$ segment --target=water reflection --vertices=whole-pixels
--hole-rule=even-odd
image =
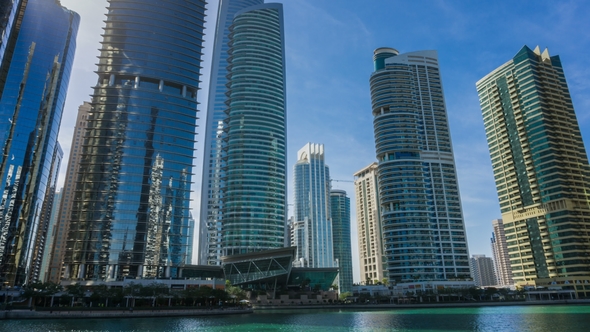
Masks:
[[[287,331],[291,332],[324,331],[334,332],[347,331],[476,331],[486,332],[529,331],[541,332],[558,331],[563,332],[586,331],[590,323],[590,306],[550,306],[516,307],[480,308],[415,309],[371,311],[337,310],[303,310],[260,312],[249,315],[215,316],[209,317],[115,319],[65,320],[15,320],[1,321],[0,331],[68,331],[73,330],[106,331],[252,331],[258,332],[269,331]]]

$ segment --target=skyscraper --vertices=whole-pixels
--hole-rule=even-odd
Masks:
[[[494,269],[494,264],[491,258],[487,257],[484,255],[473,255],[470,260],[470,264],[471,272],[473,278],[476,286],[492,286],[497,284],[496,277]]]
[[[0,99],[2,95],[15,48],[22,22],[28,0],[0,0]]]
[[[49,274],[48,274],[51,255],[53,251],[55,244],[56,235],[58,234],[58,220],[61,202],[63,195],[63,187],[60,191],[56,191],[53,198],[51,212],[47,232],[46,248],[44,250],[42,262],[39,278],[40,281],[45,282],[49,281]]]
[[[225,154],[224,150],[225,142],[226,112],[227,89],[228,59],[229,55],[230,27],[237,12],[249,7],[263,4],[264,0],[220,0],[219,3],[212,58],[206,123],[201,195],[199,254],[199,263],[205,265],[220,265],[222,253],[222,207],[223,201],[222,191],[224,184],[223,179],[225,175]]]
[[[359,254],[359,259],[361,283],[367,284],[371,284],[375,282],[381,282],[387,278],[386,258],[383,254],[383,232],[381,220],[379,197],[378,191],[377,174],[378,164],[375,162],[370,165],[360,170],[354,174],[354,179],[356,203],[357,230]]]
[[[497,189],[514,281],[520,284],[566,283],[589,282],[590,278],[590,216],[589,196],[590,188],[590,167],[559,56],[550,56],[546,48],[542,53],[538,47],[532,50],[525,45],[513,58],[477,82],[477,86]],[[575,287],[578,292],[584,293],[583,288]]]
[[[281,4],[265,4],[249,7],[237,12],[230,27],[228,67],[227,117],[224,121],[224,130],[227,142],[223,149],[225,167],[223,176],[221,241],[222,255],[226,256],[285,247],[286,207],[286,111],[283,12]]]
[[[62,199],[58,208],[58,215],[56,220],[53,244],[50,248],[47,277],[47,281],[58,283],[61,278],[69,226],[74,199],[75,184],[78,177],[81,157],[82,147],[91,109],[91,105],[88,101],[79,106],[71,143],[70,146],[69,160],[67,166],[66,176],[64,180],[64,186],[61,192]]]
[[[304,267],[320,268],[325,267],[334,267],[334,261],[332,223],[330,212],[330,193],[331,185],[330,181],[329,168],[325,163],[323,145],[308,143],[296,153],[298,157],[294,169],[294,230],[297,240],[292,245],[297,247],[297,260],[294,264]]]
[[[370,77],[370,81],[376,152],[378,163],[377,177],[383,230],[384,253],[387,258],[387,268],[390,280],[398,282],[417,281],[432,281],[454,279],[469,279],[469,258],[452,147],[436,51],[422,51],[403,54],[392,48],[380,48],[374,51],[375,70]]]
[[[339,273],[338,277],[340,293],[348,292],[352,292],[353,277],[352,264],[351,226],[350,207],[350,199],[344,190],[332,189],[330,195],[330,206],[332,225],[334,259],[338,261]]]
[[[97,71],[98,81],[95,87],[82,149],[64,261],[65,266],[64,277],[82,280],[117,280],[125,277],[162,278],[178,276],[178,267],[185,263],[189,250],[186,240],[189,236],[189,197],[192,174],[197,108],[196,94],[198,89],[206,2],[202,0],[110,0]]]
[[[75,13],[66,9],[54,1],[29,0],[23,15],[17,35],[8,42],[16,43],[4,55],[2,64],[6,79],[0,100],[0,280],[9,285],[21,285],[27,283],[31,274],[34,260],[37,255],[35,248],[43,204],[51,180],[52,166],[74,53],[79,16]]]
[[[497,279],[500,286],[507,286],[513,284],[512,271],[510,264],[510,260],[504,228],[502,219],[492,220],[493,231],[492,233],[491,244]]]
[[[29,274],[28,280],[38,280],[42,281],[44,277],[44,273],[42,269],[43,261],[46,252],[50,250],[50,225],[52,220],[54,201],[56,195],[58,175],[63,157],[63,152],[58,141],[55,147],[52,159],[51,168],[48,179],[48,185],[46,189],[38,225],[33,250],[33,262]]]

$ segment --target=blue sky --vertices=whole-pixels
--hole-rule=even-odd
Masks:
[[[352,174],[375,160],[371,107],[368,78],[372,71],[372,51],[378,47],[393,47],[402,52],[433,49],[438,51],[457,167],[470,253],[490,255],[491,220],[500,216],[475,82],[513,57],[523,45],[547,47],[551,55],[560,55],[584,139],[587,143],[590,138],[590,5],[585,1],[538,1],[410,0],[400,1],[392,0],[289,0],[284,2],[286,28],[289,196],[292,197],[292,165],[296,162],[296,151],[308,142],[325,144],[326,160],[334,179],[352,181]],[[78,12],[82,18],[75,61],[59,140],[67,156],[78,105],[88,99],[97,78],[94,72],[107,0],[61,0],[63,5]],[[205,110],[209,66],[217,0],[209,0],[203,82],[200,111]],[[202,142],[199,142],[195,163],[195,191],[193,195],[193,214],[198,217],[202,153]],[[346,190],[352,199],[353,226],[356,230],[353,183],[333,182],[333,187]],[[355,281],[359,281],[356,239],[353,235],[353,260],[355,264]],[[202,141],[205,115],[202,111],[197,138]]]

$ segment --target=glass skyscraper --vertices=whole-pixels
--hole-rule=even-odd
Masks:
[[[293,246],[297,246],[297,256],[293,266],[316,268],[334,267],[333,229],[330,208],[330,191],[331,187],[329,169],[325,162],[323,145],[308,143],[297,152],[297,161],[294,167],[294,216],[293,231],[295,235]]]
[[[33,279],[33,262],[38,255],[37,238],[46,192],[51,184],[52,165],[74,54],[79,15],[60,6],[57,1],[29,0],[12,49],[4,54],[3,65],[7,71],[0,101],[0,278],[6,285],[22,285]]]
[[[280,248],[284,247],[286,216],[286,103],[283,15],[282,4],[264,4],[246,8],[237,12],[230,27],[228,58],[228,76],[226,110],[227,117],[223,122],[226,144],[223,148],[224,160],[222,199],[221,247],[223,256]]]
[[[28,0],[0,0],[0,99],[4,89],[10,64],[16,45],[22,21]]]
[[[344,190],[332,189],[330,195],[330,207],[332,224],[333,242],[334,259],[338,260],[339,274],[338,276],[340,293],[348,292],[352,292],[353,277],[352,264],[351,228],[350,203],[350,199]]]
[[[370,82],[376,153],[378,164],[377,179],[383,231],[383,243],[389,280],[397,282],[470,279],[468,248],[460,200],[458,184],[440,73],[436,51],[421,51],[402,54],[391,48],[378,48],[374,53],[375,70],[370,77]]]
[[[199,263],[205,265],[221,265],[222,247],[221,241],[222,237],[222,194],[225,162],[224,139],[226,135],[225,130],[227,90],[228,58],[230,27],[237,12],[249,7],[263,4],[264,0],[220,0],[214,41],[207,111],[207,119],[205,133],[205,140],[201,197],[199,253]]]
[[[525,45],[513,58],[477,82],[477,86],[497,189],[513,279],[518,284],[565,285],[583,296],[590,296],[590,291],[580,284],[590,282],[590,204],[590,167],[562,66],[559,56],[550,56],[547,48],[542,52],[538,47],[532,50]]]
[[[64,261],[65,266],[64,277],[81,280],[118,280],[125,277],[148,278],[178,277],[178,267],[186,262],[189,251],[189,196],[192,173],[197,113],[197,94],[200,72],[206,2],[202,0],[110,0],[97,71],[98,81],[95,87],[83,143]]]

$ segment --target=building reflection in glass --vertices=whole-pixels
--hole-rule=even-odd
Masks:
[[[127,277],[140,278],[176,277],[180,265],[190,262],[189,234],[193,229],[189,224],[189,198],[197,116],[196,94],[199,81],[205,6],[205,2],[200,0],[180,1],[147,1],[111,0],[109,6],[98,68],[98,82],[95,88],[82,151],[65,257],[64,277],[70,279],[93,280],[115,280]]]
[[[31,0],[12,3],[20,6],[16,18],[19,22],[14,24],[11,36],[3,49],[1,80],[5,80],[0,86],[0,271],[0,281],[7,285],[23,285],[37,275],[35,259],[41,255],[43,241],[36,241],[42,221],[44,200],[51,184],[52,165],[74,54],[79,18],[77,14],[64,8],[57,1]],[[18,33],[14,29],[18,24]]]

